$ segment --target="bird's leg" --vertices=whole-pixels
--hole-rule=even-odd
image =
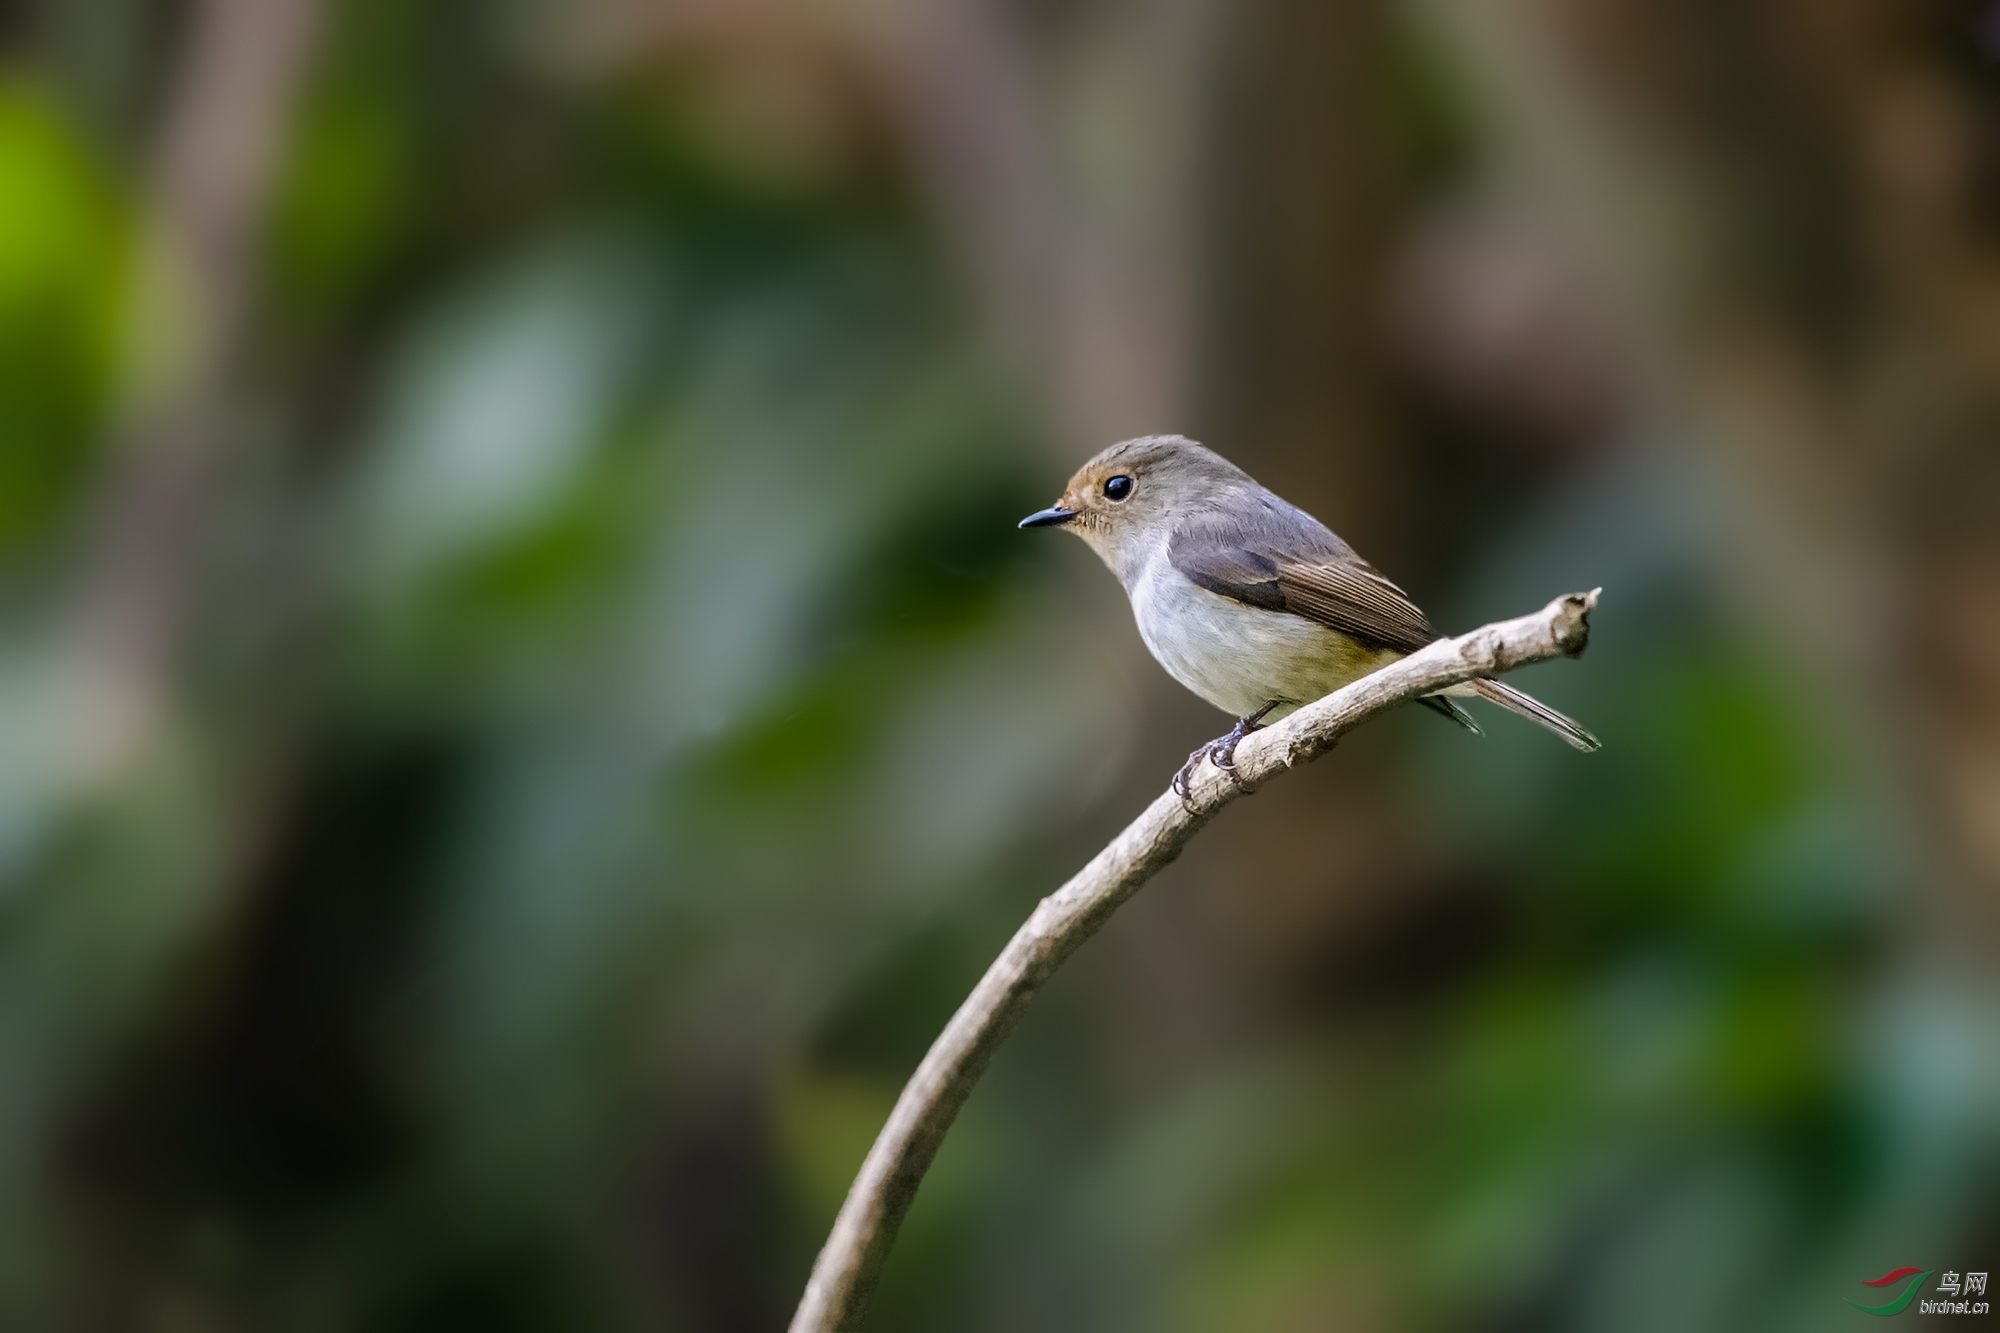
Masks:
[[[1248,792],[1238,777],[1233,758],[1236,747],[1246,735],[1261,728],[1261,719],[1278,706],[1280,701],[1272,700],[1253,713],[1239,719],[1229,732],[1195,749],[1171,782],[1171,789],[1185,802],[1191,801],[1191,783],[1194,772],[1205,758],[1219,770],[1227,775],[1240,792]]]
[[[1229,732],[1206,747],[1211,762],[1219,769],[1235,778],[1236,769],[1233,760],[1235,749],[1244,737],[1262,727],[1262,719],[1278,706],[1279,701],[1273,699],[1253,713],[1238,720]]]

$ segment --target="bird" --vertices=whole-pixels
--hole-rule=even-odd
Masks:
[[[1192,751],[1171,785],[1184,802],[1204,758],[1242,788],[1234,763],[1235,748],[1246,735],[1440,638],[1414,601],[1317,519],[1259,484],[1238,466],[1189,438],[1152,434],[1111,445],[1076,470],[1056,504],[1021,519],[1019,528],[1062,527],[1086,542],[1124,585],[1144,644],[1169,675],[1199,697],[1238,718],[1229,731]],[[1583,752],[1599,750],[1601,741],[1572,719],[1498,679],[1480,678],[1416,700],[1478,734],[1480,727],[1450,696],[1482,698],[1540,725]]]

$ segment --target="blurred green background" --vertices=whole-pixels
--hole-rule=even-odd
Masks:
[[[1805,1330],[1869,1326],[1844,1300],[1889,1268],[2000,1268],[2000,11],[1937,0],[6,0],[0,33],[0,1325],[29,1330],[756,1330],[781,1328],[855,1167],[920,1053],[1010,931],[1224,724],[1147,659],[1115,582],[1067,537],[1012,528],[1097,448],[1148,431],[1194,434],[1330,523],[1455,630],[1604,584],[1590,655],[1521,674],[1607,742],[1593,757],[1495,713],[1483,741],[1408,709],[1227,814],[1071,963],[994,1064],[920,1194],[873,1308],[874,1330]]]

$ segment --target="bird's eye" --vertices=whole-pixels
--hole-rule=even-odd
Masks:
[[[1134,489],[1133,478],[1122,474],[1107,478],[1103,488],[1105,496],[1113,502],[1120,502],[1128,498]]]

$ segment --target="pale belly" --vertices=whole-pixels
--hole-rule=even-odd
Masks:
[[[1392,650],[1368,650],[1352,639],[1301,617],[1247,606],[1206,591],[1170,569],[1140,580],[1132,590],[1132,603],[1142,639],[1168,673],[1201,698],[1236,716],[1248,715],[1276,699],[1280,704],[1268,717],[1280,717],[1401,657]]]

